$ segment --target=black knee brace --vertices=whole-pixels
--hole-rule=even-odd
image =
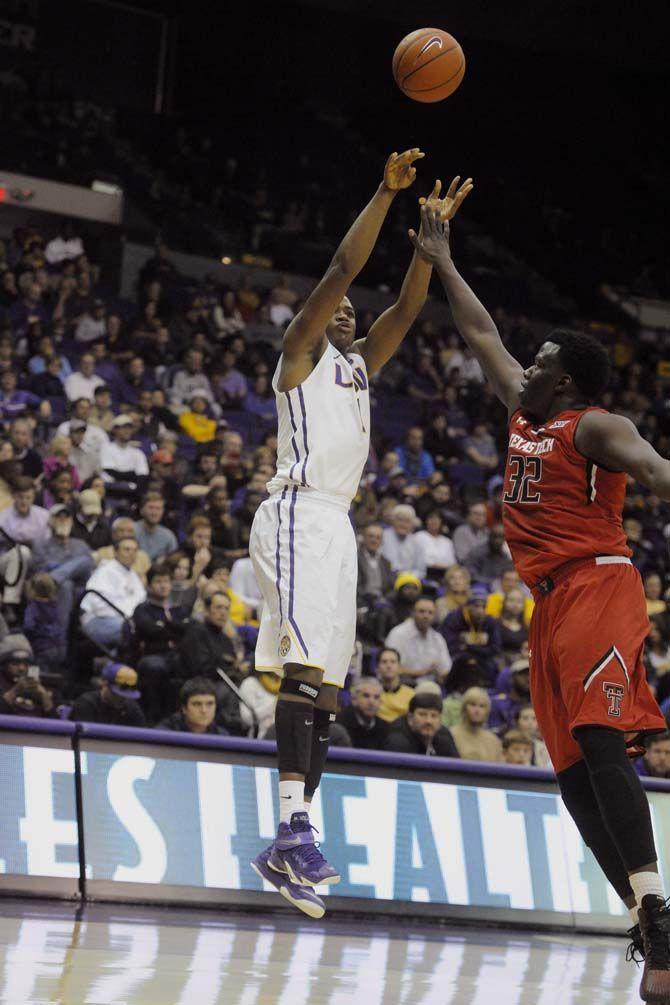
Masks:
[[[641,783],[626,752],[625,739],[623,732],[603,727],[588,726],[575,729],[575,738],[581,748],[602,817],[628,873],[657,860],[648,801]]]
[[[621,899],[626,901],[633,893],[625,866],[616,846],[605,824],[592,784],[588,768],[583,759],[556,775],[564,804],[575,823],[586,846],[590,848],[601,869]]]
[[[335,721],[335,714],[316,708],[314,712],[314,722],[312,734],[312,739],[310,769],[305,781],[305,798],[311,799],[319,785],[326,761],[329,748],[329,732],[330,722]]]
[[[285,676],[281,682],[279,693],[284,693],[293,694],[305,699],[310,702],[315,702],[319,696],[321,688],[320,684],[316,685],[293,677]]]

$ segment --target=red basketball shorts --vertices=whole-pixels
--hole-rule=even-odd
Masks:
[[[581,751],[573,736],[574,729],[584,725],[600,725],[620,730],[631,736],[668,729],[647,682],[643,662],[643,648],[649,625],[640,573],[627,561],[610,564],[604,559],[595,560],[580,565],[558,581],[551,592],[544,594],[534,591],[537,601],[531,623],[529,640],[531,697],[540,729],[556,772],[564,770],[581,758]]]

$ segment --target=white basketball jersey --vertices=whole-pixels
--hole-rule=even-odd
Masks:
[[[280,359],[272,381],[276,397],[278,416],[278,452],[277,475],[267,484],[268,492],[273,493],[288,485],[299,485],[345,500],[349,504],[357,491],[369,451],[370,408],[367,372],[363,357],[355,352],[344,356],[329,343],[311,374],[299,386],[283,393],[276,388],[281,365]]]

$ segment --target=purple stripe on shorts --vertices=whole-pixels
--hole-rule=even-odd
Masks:
[[[302,422],[303,440],[305,452],[305,457],[303,461],[301,479],[303,487],[307,485],[305,474],[309,451],[307,439],[307,422],[306,409],[301,385],[298,385],[298,393],[302,414]]]
[[[293,475],[295,468],[300,461],[300,456],[297,448],[296,441],[297,426],[295,421],[290,392],[284,392],[287,398],[291,423],[293,431],[293,435],[291,442],[295,457],[295,462],[292,466],[289,473],[289,478],[293,479]]]
[[[294,511],[298,492],[298,488],[294,486],[292,490],[292,494],[289,511],[289,542],[290,564],[289,589],[289,605],[288,618],[304,651],[306,657],[309,657],[309,653],[299,628],[293,617],[293,604],[295,573],[294,534]]]
[[[281,502],[285,499],[287,488],[282,491],[281,499],[277,501],[276,505],[277,509],[278,523],[276,541],[276,586],[278,594],[279,603],[280,623],[283,619],[283,613],[281,591],[281,569],[280,546],[281,514]]]

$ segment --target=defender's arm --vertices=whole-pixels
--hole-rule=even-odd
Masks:
[[[480,363],[485,375],[492,385],[497,396],[508,408],[511,413],[519,407],[518,397],[523,370],[520,364],[507,350],[503,344],[494,321],[468,285],[458,272],[453,262],[449,246],[449,222],[441,219],[438,210],[426,203],[422,208],[422,233],[417,236],[412,230],[409,235],[417,252],[434,266],[446,292],[454,322],[459,332]]]
[[[416,169],[411,165],[425,155],[415,148],[400,155],[393,153],[385,166],[384,180],[371,200],[354,222],[339,246],[324,276],[287,329],[283,340],[280,388],[287,391],[299,383],[312,371],[312,354],[322,341],[326,327],[353,281],[366,263],[372,251],[389,208],[398,191],[411,185],[416,175]]]
[[[651,445],[638,432],[634,424],[627,418],[618,415],[595,412],[587,412],[580,421],[576,429],[574,442],[580,453],[597,464],[614,471],[624,471],[663,500],[670,501],[670,461],[661,457]]]

